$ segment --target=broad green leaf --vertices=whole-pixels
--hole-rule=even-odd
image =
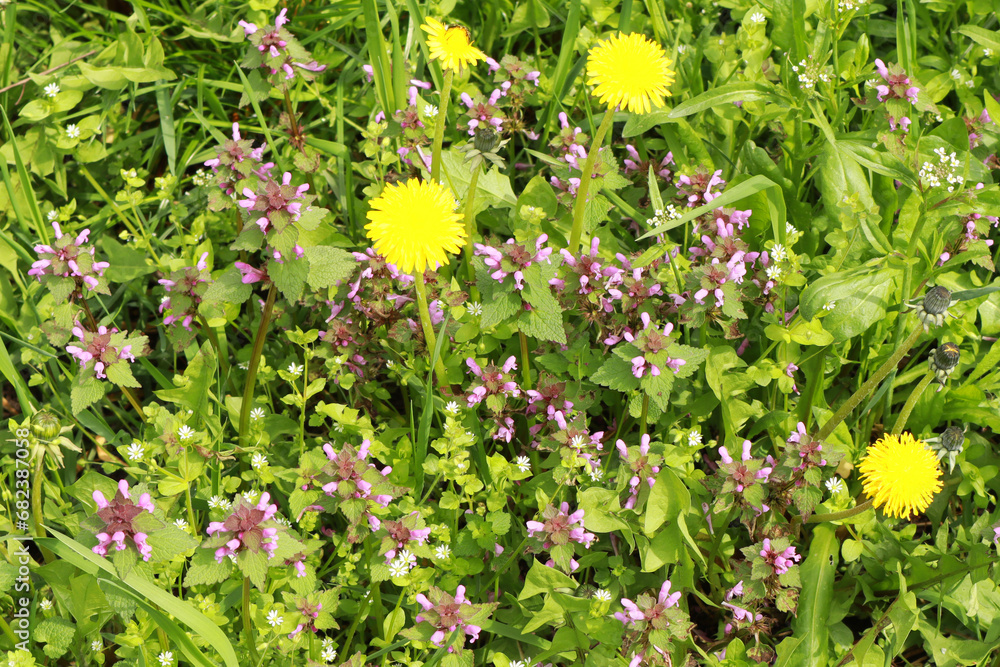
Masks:
[[[542,593],[550,593],[558,589],[566,589],[575,590],[578,585],[572,578],[564,574],[555,568],[547,566],[540,560],[535,559],[527,575],[524,585],[517,598],[519,600],[525,600]]]
[[[682,481],[670,469],[664,468],[657,475],[655,483],[650,492],[646,507],[643,530],[648,535],[652,535],[666,522],[674,520],[690,506],[690,493]]]
[[[761,101],[782,104],[786,102],[771,84],[759,82],[734,82],[712,88],[694,98],[682,103],[665,115],[669,119],[680,118],[692,115],[716,106],[738,102]]]
[[[800,594],[797,613],[792,622],[794,636],[802,641],[796,652],[803,661],[788,662],[788,667],[799,665],[806,667],[827,664],[829,654],[828,625],[829,610],[833,597],[833,589],[838,557],[838,542],[836,536],[836,527],[829,524],[820,524],[814,529],[807,556],[801,566],[801,578],[803,586]]]

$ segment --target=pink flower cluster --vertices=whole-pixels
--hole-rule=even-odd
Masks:
[[[910,86],[910,80],[903,69],[896,64],[887,67],[881,59],[876,59],[875,64],[877,72],[885,83],[876,86],[877,100],[881,102],[887,99],[906,99],[912,104],[916,104],[919,88]]]
[[[722,170],[716,170],[710,174],[701,167],[692,175],[680,174],[675,184],[678,190],[678,196],[683,199],[688,207],[695,208],[710,202],[721,194],[721,190],[725,187],[726,181],[721,178]],[[713,187],[718,188],[719,192],[712,192]]]
[[[553,546],[559,546],[574,542],[582,544],[589,549],[595,540],[596,534],[584,531],[583,520],[585,513],[582,509],[570,513],[568,502],[563,502],[558,509],[551,505],[547,506],[542,515],[544,522],[531,520],[526,522],[529,538],[541,534],[540,538],[543,542],[543,547],[547,549]]]
[[[119,341],[124,340],[124,335],[119,333],[117,329],[100,325],[97,332],[86,331],[77,321],[71,332],[77,337],[82,345],[66,345],[66,351],[79,360],[81,368],[86,368],[91,362],[96,377],[102,379],[106,378],[106,370],[111,366],[125,360],[135,362],[131,344],[118,345]]]
[[[486,267],[491,271],[490,275],[493,279],[502,284],[507,276],[513,274],[516,289],[523,290],[524,286],[524,278],[523,271],[533,264],[542,262],[551,263],[550,257],[553,248],[542,248],[548,238],[547,234],[543,234],[536,239],[534,253],[529,250],[522,244],[516,242],[512,237],[498,247],[476,243],[474,254],[478,256],[483,256]]]
[[[191,331],[191,324],[198,313],[198,307],[211,279],[207,267],[208,252],[204,252],[195,266],[173,272],[169,278],[157,280],[171,296],[164,297],[159,308],[160,313],[167,311],[164,321],[164,326],[169,326],[178,322],[187,330]]]
[[[765,563],[771,567],[775,575],[781,575],[787,572],[789,568],[797,563],[801,560],[801,555],[797,554],[794,546],[790,546],[779,552],[772,548],[770,539],[765,538],[763,542],[763,547],[760,552],[760,557],[764,559]]]
[[[42,282],[44,276],[49,276],[75,279],[78,285],[84,284],[92,291],[100,285],[98,278],[103,277],[103,271],[111,265],[107,262],[94,261],[95,247],[83,247],[88,241],[90,230],[86,228],[75,237],[63,234],[58,222],[52,222],[56,240],[52,245],[40,244],[35,246],[34,250],[39,256],[28,271],[28,275],[35,276]]]
[[[255,552],[264,551],[269,559],[274,556],[278,540],[278,530],[274,527],[266,527],[262,525],[273,518],[278,509],[277,505],[269,503],[270,497],[269,493],[263,492],[256,506],[251,505],[239,496],[230,515],[223,521],[211,522],[206,530],[209,536],[229,537],[223,545],[215,550],[215,560],[221,563],[224,558],[245,551]]]
[[[374,530],[384,529],[387,533],[383,542],[391,546],[385,554],[385,563],[389,562],[395,557],[399,550],[407,549],[411,541],[420,544],[424,544],[431,533],[431,528],[417,528],[420,516],[419,512],[415,511],[400,520],[387,520],[381,521],[375,517],[370,517],[369,522]]]
[[[117,493],[109,502],[100,490],[94,490],[92,496],[98,508],[96,515],[105,523],[104,529],[96,534],[99,544],[93,547],[91,551],[101,556],[106,556],[108,548],[113,542],[117,551],[125,550],[130,539],[145,562],[149,560],[153,549],[146,541],[147,534],[138,530],[132,522],[143,512],[153,513],[155,509],[149,493],[142,493],[137,502],[131,499],[128,481],[119,480]]]
[[[239,124],[234,122],[232,126],[232,138],[216,148],[217,153],[216,157],[205,161],[205,166],[210,167],[217,176],[219,186],[226,195],[234,195],[239,182],[253,175],[263,180],[270,179],[270,171],[274,166],[274,162],[262,163],[265,145],[254,148],[252,139],[243,139],[240,131]]]
[[[634,335],[631,330],[626,329],[621,336],[613,335],[605,339],[604,343],[608,345],[614,345],[622,339],[634,345],[642,354],[635,356],[631,359],[633,375],[638,379],[648,374],[654,377],[661,375],[661,369],[657,363],[669,368],[675,373],[687,362],[683,359],[675,359],[662,354],[672,342],[670,338],[673,330],[673,324],[668,322],[664,327],[662,335],[655,327],[651,328],[652,321],[648,313],[644,312],[639,316],[644,328],[639,333]]]
[[[634,509],[638,498],[640,485],[644,478],[650,489],[655,485],[655,475],[659,472],[660,466],[651,464],[650,455],[650,434],[644,434],[641,438],[637,454],[633,449],[632,456],[624,441],[620,439],[616,441],[616,446],[622,458],[623,462],[627,463],[633,474],[629,480],[629,489],[630,495],[623,507],[627,509]],[[655,459],[659,461],[660,457],[656,455]]]
[[[614,617],[627,626],[648,622],[652,623],[660,619],[668,608],[677,606],[681,596],[680,591],[670,594],[671,582],[666,579],[659,590],[655,603],[641,608],[631,600],[624,597],[621,602],[626,611],[614,613]]]
[[[289,22],[286,9],[282,9],[274,20],[274,29],[267,30],[241,19],[238,23],[257,50],[259,63],[252,63],[268,69],[272,75],[277,74],[279,70],[283,71],[285,81],[296,77],[296,67],[312,73],[322,72],[327,66],[320,65],[314,60],[309,60],[309,55],[283,26]]]
[[[277,227],[279,231],[291,221],[299,220],[302,212],[302,204],[301,200],[310,187],[308,183],[297,186],[291,185],[292,173],[284,172],[281,184],[269,178],[261,181],[256,192],[246,186],[241,192],[246,199],[239,200],[238,205],[245,209],[251,217],[259,215],[254,222],[264,234]]]
[[[483,383],[473,388],[467,398],[467,404],[470,408],[485,400],[494,411],[499,411],[496,406],[490,404],[497,401],[502,401],[509,397],[516,398],[520,396],[520,390],[516,382],[512,380],[504,380],[505,374],[517,369],[516,357],[512,355],[499,368],[492,364],[488,364],[485,368],[480,367],[472,357],[466,359],[466,363],[472,373]],[[491,401],[491,397],[500,397]]]
[[[431,591],[437,601],[433,602],[421,592],[415,596],[416,600],[423,608],[423,612],[415,617],[416,622],[429,622],[435,629],[430,641],[436,646],[442,646],[449,633],[453,632],[457,629],[462,631],[470,641],[475,642],[478,638],[482,627],[467,622],[480,611],[469,601],[464,596],[466,589],[464,585],[459,585],[454,596],[435,589]],[[454,650],[449,646],[449,651]],[[460,644],[464,645],[464,639]]]
[[[647,177],[650,167],[653,166],[656,174],[669,183],[670,182],[672,173],[668,166],[674,164],[672,152],[670,152],[657,163],[650,159],[643,160],[635,147],[628,143],[625,147],[629,157],[623,161],[624,169],[624,174],[634,173],[641,179]]]
[[[364,477],[373,475],[368,471],[374,471],[383,478],[387,477],[393,468],[387,466],[379,472],[374,465],[367,462],[371,442],[365,438],[356,454],[350,445],[346,445],[337,453],[329,443],[323,444],[323,450],[331,464],[327,466],[334,480],[322,485],[323,492],[329,496],[337,496],[343,499],[350,498],[372,499],[380,507],[386,507],[392,499],[392,494],[372,494],[375,484]]]

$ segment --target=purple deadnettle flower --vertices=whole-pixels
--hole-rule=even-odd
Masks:
[[[620,600],[626,612],[615,612],[614,617],[626,625],[634,625],[645,622],[649,622],[655,626],[660,623],[666,609],[677,606],[682,594],[678,591],[670,595],[671,582],[667,579],[661,586],[657,598],[654,599],[650,596],[640,596],[637,600],[638,604],[626,598]]]
[[[507,397],[516,398],[520,396],[520,390],[514,380],[504,380],[504,376],[517,368],[516,359],[512,354],[500,368],[490,363],[483,368],[479,366],[473,358],[467,358],[466,363],[472,373],[480,379],[482,384],[474,387],[467,398],[467,403],[470,408],[486,399],[489,408],[496,412],[500,411]]]
[[[542,515],[544,522],[534,521],[527,521],[528,537],[534,537],[539,534],[545,549],[574,542],[582,544],[589,549],[595,540],[597,535],[585,531],[583,526],[584,510],[580,509],[570,514],[570,505],[566,502],[562,502],[558,510],[552,505],[547,506]]]
[[[157,281],[171,295],[163,297],[159,309],[160,313],[166,312],[164,319],[164,326],[179,324],[185,329],[190,331],[192,322],[198,316],[198,307],[211,280],[210,274],[207,269],[208,252],[204,252],[195,266],[172,272],[169,277]]]
[[[629,482],[629,489],[630,495],[623,507],[627,509],[633,509],[637,502],[641,482],[644,480],[651,489],[655,483],[655,475],[659,472],[660,468],[658,464],[662,462],[662,457],[656,454],[650,454],[650,434],[643,434],[637,452],[635,448],[628,449],[623,440],[617,440],[616,446],[622,458],[623,463],[628,466],[628,472],[632,472]]]
[[[72,278],[76,283],[77,291],[82,284],[87,286],[88,290],[96,290],[100,285],[104,270],[110,266],[108,262],[100,262],[94,261],[95,250],[93,246],[84,247],[88,240],[90,229],[85,229],[74,237],[63,234],[58,222],[52,222],[56,239],[52,245],[40,244],[33,247],[39,258],[28,271],[28,275],[35,276],[42,282],[44,277],[55,278]],[[100,291],[107,292],[107,287],[105,283]]]
[[[134,362],[137,355],[144,356],[147,350],[147,338],[143,335],[128,337],[123,332],[101,325],[96,332],[84,330],[78,321],[71,331],[79,340],[80,345],[66,345],[66,350],[80,362],[81,369],[92,370],[97,379],[106,379],[108,370],[121,362]],[[116,374],[111,380],[117,384],[124,384],[128,386],[139,386],[132,377],[130,370],[123,374],[116,368]]]
[[[790,546],[780,551],[773,548],[770,539],[765,538],[763,542],[763,546],[760,552],[760,557],[764,559],[765,563],[771,567],[775,575],[781,575],[788,571],[790,567],[794,565],[801,560],[801,555],[797,554],[794,546]]]
[[[450,633],[457,630],[465,634],[456,641],[459,651],[463,648],[467,637],[472,643],[477,640],[481,631],[480,623],[486,620],[496,605],[492,604],[475,605],[465,598],[466,587],[459,585],[454,596],[432,586],[427,596],[422,593],[416,594],[416,600],[424,610],[414,618],[418,623],[427,622],[435,629],[429,640],[436,646],[441,647]],[[455,646],[449,646],[449,652],[454,652]]]
[[[238,496],[228,517],[223,521],[215,521],[210,523],[207,529],[207,534],[217,539],[207,541],[203,546],[209,548],[217,546],[215,553],[215,560],[221,563],[224,557],[233,556],[244,551],[254,552],[264,551],[269,559],[273,557],[278,541],[278,531],[272,520],[278,509],[277,505],[269,503],[270,497],[269,493],[263,492],[256,507],[249,503],[242,496]],[[218,546],[220,538],[223,544]]]
[[[296,75],[312,78],[303,72],[315,73],[322,72],[327,66],[318,64],[284,26],[288,23],[287,8],[281,10],[275,18],[273,28],[259,27],[255,24],[242,20],[237,23],[244,29],[244,33],[254,47],[247,53],[243,63],[243,67],[262,67],[268,70],[272,76],[279,75],[274,82],[293,79]]]
[[[877,100],[881,102],[887,99],[904,99],[914,105],[917,101],[917,96],[919,92],[919,88],[910,85],[910,80],[905,71],[897,64],[893,63],[888,66],[880,59],[876,59],[875,64],[877,72],[885,84],[876,85]]]
[[[98,508],[96,515],[104,524],[104,528],[95,535],[100,543],[92,548],[93,553],[106,557],[110,545],[114,542],[116,550],[121,551],[127,548],[128,541],[132,542],[145,562],[150,559],[152,548],[146,541],[147,534],[134,525],[135,518],[144,512],[153,513],[155,509],[149,493],[142,493],[137,502],[131,499],[128,481],[120,480],[117,492],[111,500],[107,500],[101,491],[95,490],[92,496]]]

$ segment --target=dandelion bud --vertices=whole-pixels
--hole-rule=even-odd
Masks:
[[[963,448],[965,437],[965,430],[960,426],[951,426],[941,435],[941,447],[950,452],[960,452]]]
[[[943,315],[947,310],[950,304],[951,294],[949,290],[941,286],[935,286],[926,292],[923,302],[923,310],[929,314],[936,315]]]
[[[59,433],[61,426],[59,419],[54,414],[44,411],[34,415],[31,420],[31,429],[33,434],[38,438],[42,440],[50,440],[56,437]]]
[[[500,138],[499,133],[490,125],[482,125],[477,130],[474,139],[474,145],[477,150],[483,153],[488,153],[492,152],[497,148]]]
[[[949,376],[957,366],[960,359],[960,349],[957,344],[949,342],[943,344],[934,350],[929,360],[929,367],[931,371],[935,372],[937,380],[943,385]]]

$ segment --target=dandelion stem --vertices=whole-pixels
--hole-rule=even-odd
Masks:
[[[588,195],[592,178],[592,174],[598,153],[603,143],[605,136],[613,123],[614,109],[610,109],[606,112],[592,143],[590,150],[584,164],[579,187],[577,191],[573,214],[573,221],[571,234],[567,250],[572,254],[576,253],[581,239]]]
[[[927,387],[934,376],[934,372],[928,372],[925,376],[912,391],[901,411],[891,431],[891,435],[899,435],[902,431],[916,403]]]
[[[431,180],[440,182],[440,174],[442,158],[441,154],[442,150],[444,131],[447,120],[447,114],[454,73],[450,68],[445,71],[438,114],[436,120],[432,150]]]
[[[861,504],[849,509],[838,512],[822,514],[813,514],[807,519],[805,523],[810,524],[826,522],[839,521],[849,518],[862,513],[872,508],[873,501],[870,499]]]
[[[257,665],[259,660],[257,652],[254,631],[253,620],[250,614],[250,605],[251,583],[249,577],[244,577],[242,601],[242,608],[243,624],[245,635],[245,639],[252,665]]]
[[[255,338],[248,366],[241,407],[239,426],[239,441],[241,445],[245,445],[245,438],[247,431],[256,375],[273,308],[276,295],[276,287],[271,283],[260,323]]]
[[[520,346],[522,365],[522,375],[525,387],[529,388],[533,385],[531,383],[530,362],[530,358],[527,338],[523,332],[519,331]]]
[[[833,431],[854,409],[864,399],[875,389],[890,372],[896,368],[899,362],[916,342],[923,331],[922,326],[918,325],[909,336],[883,364],[836,412],[821,429],[817,435],[817,440],[824,441]]]
[[[472,262],[472,257],[474,237],[477,231],[477,227],[474,214],[474,200],[480,174],[482,170],[482,163],[478,163],[472,170],[470,184],[466,196],[464,211],[464,216],[466,235],[466,242],[463,248],[463,258],[467,277],[467,281],[473,299],[477,301],[479,297],[478,293],[472,294],[476,290]]]
[[[426,344],[425,346],[430,355],[436,346],[436,336],[435,336],[428,305],[426,291],[426,287],[422,272],[415,272],[415,284],[420,318]],[[447,382],[447,373],[442,359],[439,355],[437,361],[435,370],[438,377],[438,382],[439,386],[444,386]]]

